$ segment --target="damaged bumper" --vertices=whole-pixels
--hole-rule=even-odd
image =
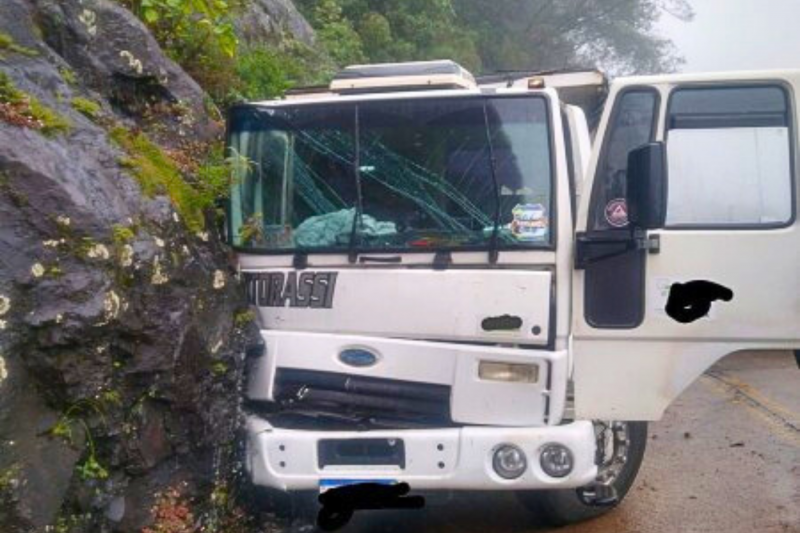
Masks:
[[[597,473],[595,462],[595,435],[591,422],[579,421],[564,425],[530,428],[508,427],[464,427],[440,429],[361,431],[306,431],[277,428],[261,417],[250,416],[247,423],[247,456],[246,465],[254,484],[285,491],[319,489],[321,479],[395,480],[408,483],[413,490],[513,490],[571,488],[586,485],[594,480]],[[493,471],[492,458],[497,446],[513,443],[527,455],[527,468],[519,478],[511,480],[501,478]],[[572,452],[574,466],[570,474],[561,478],[554,478],[546,474],[540,466],[539,455],[545,446],[555,443],[565,446]],[[356,464],[326,464],[325,449],[329,442],[345,443],[352,448],[363,450],[361,460],[352,455]],[[359,448],[359,441],[370,440],[374,442],[385,441],[402,449],[392,464],[376,464],[370,457],[369,446]]]

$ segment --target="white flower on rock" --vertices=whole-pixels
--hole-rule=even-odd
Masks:
[[[66,226],[70,226],[71,224],[71,220],[70,218],[63,215],[60,215],[56,217],[56,221],[59,225]]]
[[[163,239],[156,237],[154,239],[155,243],[158,247],[162,248],[165,246],[165,242]]]
[[[119,56],[124,59],[128,60],[128,66],[140,75],[143,73],[143,66],[142,61],[136,58],[130,51],[126,50],[119,51]]]
[[[46,240],[42,242],[43,246],[51,248],[56,248],[62,241],[54,239],[50,239],[52,240]]]
[[[109,250],[105,245],[101,244],[95,244],[88,249],[87,254],[88,258],[107,260],[110,256]]]
[[[0,357],[0,383],[2,383],[8,376],[8,372],[6,366],[5,360],[1,355]]]
[[[4,295],[0,295],[0,316],[2,316],[6,314],[10,309],[11,305],[11,299]]]
[[[96,36],[97,30],[97,16],[95,12],[87,8],[85,8],[79,16],[79,20],[83,23],[86,28],[87,32],[92,36]]]
[[[211,347],[211,352],[212,354],[216,354],[222,346],[223,345],[223,341],[224,340],[220,339]]]
[[[224,288],[225,284],[226,284],[226,280],[224,272],[220,270],[216,270],[214,273],[213,282],[213,289],[218,290]]]
[[[121,300],[119,296],[112,290],[107,292],[104,299],[104,312],[105,320],[108,321],[114,319],[118,316],[121,306]]]
[[[168,282],[169,278],[162,272],[161,268],[160,257],[156,256],[153,263],[153,273],[151,277],[151,283],[154,285],[160,285]]]
[[[120,256],[120,263],[122,267],[128,267],[133,264],[134,250],[132,246],[128,244],[124,244]]]
[[[209,233],[207,232],[199,232],[198,231],[197,236],[200,240],[204,242],[208,242],[209,238]]]
[[[5,320],[0,320],[0,330],[5,330],[7,326],[7,321]]]
[[[40,263],[36,263],[31,266],[31,271],[32,275],[36,278],[39,278],[43,276],[45,272],[45,270],[44,266]]]

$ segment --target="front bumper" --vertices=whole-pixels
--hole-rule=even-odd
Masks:
[[[415,490],[516,490],[570,488],[586,485],[596,478],[597,468],[594,462],[596,441],[592,422],[579,421],[564,425],[529,428],[507,427],[470,427],[416,430],[346,431],[306,431],[275,428],[262,418],[251,415],[247,423],[247,454],[246,467],[254,484],[286,491],[318,489],[320,479],[333,478],[364,479],[392,479],[407,483]],[[357,439],[362,438],[387,438],[402,439],[405,447],[405,469],[398,466],[356,465],[319,467],[318,442],[322,439]],[[504,443],[516,444],[528,457],[528,469],[519,479],[507,480],[495,474],[492,468],[492,455],[497,446]],[[558,443],[566,446],[572,451],[575,464],[572,473],[561,479],[552,478],[543,472],[539,463],[539,452],[548,443]]]

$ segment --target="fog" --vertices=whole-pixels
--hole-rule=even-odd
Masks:
[[[662,36],[672,39],[679,52],[687,61],[679,70],[686,72],[744,69],[800,68],[800,32],[797,25],[800,20],[800,0],[688,0],[697,14],[692,22],[686,23],[666,14],[661,17],[657,30]]]

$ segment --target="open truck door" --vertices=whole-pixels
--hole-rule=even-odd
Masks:
[[[573,348],[576,419],[656,420],[682,391],[716,361],[730,353],[746,349],[800,349],[800,225],[797,218],[797,95],[800,84],[800,71],[786,72],[670,76],[625,79],[614,82],[596,140],[579,211],[575,254]]]

